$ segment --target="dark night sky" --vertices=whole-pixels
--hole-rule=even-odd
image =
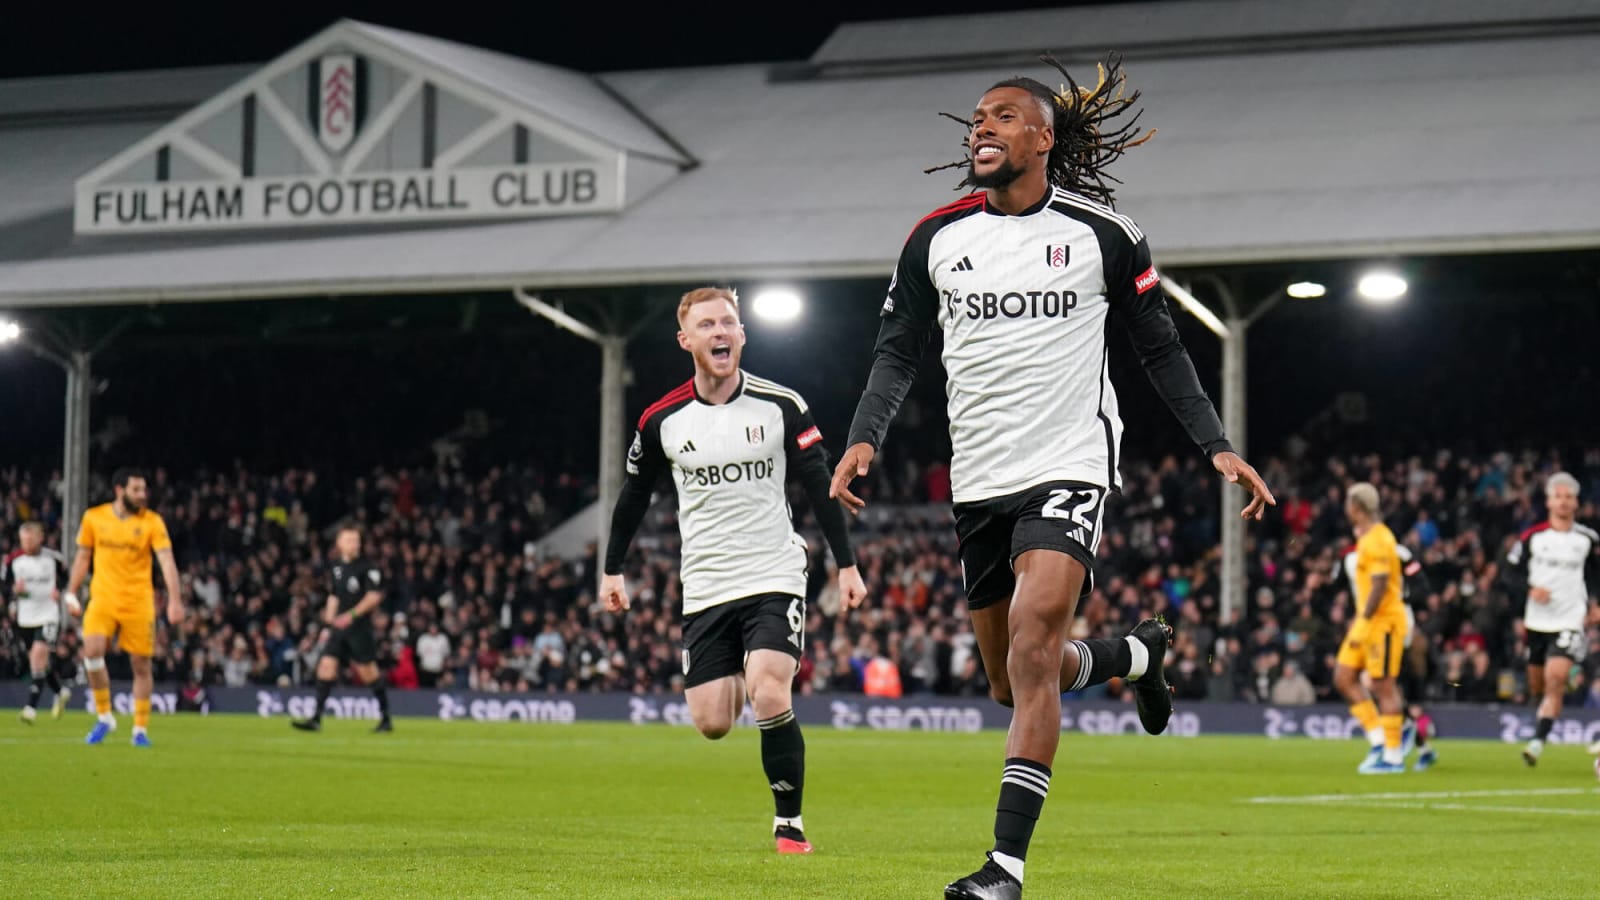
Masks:
[[[628,3],[603,2],[494,4],[320,3],[288,2],[233,3],[11,4],[0,27],[0,78],[256,62],[270,59],[339,18],[348,17],[419,32],[584,71],[595,71],[805,59],[843,22],[1035,8],[1114,4],[1120,0],[1036,2],[955,3],[941,0],[921,2],[745,4]]]

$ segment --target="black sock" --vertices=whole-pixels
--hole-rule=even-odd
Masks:
[[[37,708],[45,683],[45,677],[42,673],[33,672],[28,699],[26,706],[32,708]]]
[[[1547,739],[1553,727],[1555,719],[1542,717],[1537,720],[1535,737],[1542,742]]]
[[[1042,764],[1022,758],[1008,758],[1005,762],[994,828],[994,852],[1025,860],[1033,831],[1049,789],[1051,770]]]
[[[793,818],[801,815],[805,762],[805,745],[801,729],[791,709],[767,719],[756,721],[761,735],[761,749],[763,768],[774,796],[776,815],[781,818]]]
[[[1068,691],[1078,691],[1090,686],[1104,683],[1115,677],[1126,677],[1132,666],[1132,650],[1124,638],[1111,639],[1075,640],[1070,643],[1077,648],[1080,669],[1073,684],[1064,688]]]
[[[318,722],[322,717],[323,711],[328,698],[335,685],[335,681],[329,680],[318,680],[316,684],[316,702],[313,720]]]
[[[62,688],[62,684],[54,668],[53,667],[46,670],[46,677],[47,683],[50,689],[57,694],[61,693]]]
[[[386,686],[380,679],[372,685],[371,689],[379,704],[381,718],[385,719],[389,719],[389,703]]]

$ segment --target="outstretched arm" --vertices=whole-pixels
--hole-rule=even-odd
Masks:
[[[855,608],[865,598],[865,589],[857,568],[844,514],[839,505],[831,502],[830,475],[821,433],[806,409],[797,406],[785,409],[785,440],[788,468],[807,494],[813,508],[813,513],[828,543],[839,572],[842,599],[847,608]]]
[[[1150,382],[1191,438],[1209,458],[1233,450],[1211,401],[1200,382],[1192,361],[1182,343],[1164,298],[1157,287],[1132,297],[1120,310],[1124,324]]]
[[[874,350],[874,358],[865,389],[857,407],[847,438],[847,446],[865,443],[875,450],[881,446],[890,424],[913,384],[930,336],[930,329],[901,319],[884,318]]]
[[[1507,591],[1512,597],[1527,597],[1529,593],[1529,554],[1528,539],[1520,537],[1506,554],[1505,562],[1500,571],[1500,581]]]
[[[599,598],[606,608],[615,611],[625,610],[630,606],[622,573],[627,551],[650,505],[654,487],[667,463],[660,446],[658,425],[647,420],[641,423],[628,453],[625,479],[612,514],[599,592]]]
[[[929,338],[929,329],[886,318],[881,327],[869,378],[851,425],[846,450],[833,473],[828,495],[841,501],[853,515],[859,514],[866,503],[848,489],[854,477],[866,475],[895,415],[913,383]]]
[[[928,273],[928,243],[931,233],[920,227],[911,234],[902,252],[881,313],[882,322],[867,383],[849,430],[845,451],[835,469],[828,495],[840,500],[852,514],[858,514],[866,503],[848,489],[853,478],[866,475],[895,415],[910,390],[938,315],[938,293]]]
[[[1266,506],[1277,503],[1261,476],[1233,450],[1212,403],[1201,384],[1192,361],[1182,343],[1159,285],[1159,276],[1150,260],[1148,245],[1142,239],[1133,247],[1130,269],[1114,282],[1112,307],[1122,319],[1152,385],[1192,439],[1224,478],[1248,490],[1252,496],[1241,517],[1260,519]]]

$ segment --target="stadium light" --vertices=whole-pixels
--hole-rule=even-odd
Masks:
[[[797,291],[787,288],[768,288],[759,292],[754,299],[752,306],[753,312],[758,318],[775,323],[791,323],[800,316],[803,308],[802,298]]]
[[[1290,284],[1284,289],[1289,297],[1299,299],[1313,299],[1325,296],[1327,289],[1323,284],[1310,281],[1303,281]]]
[[[1367,273],[1360,280],[1357,287],[1358,293],[1363,300],[1375,304],[1385,304],[1395,302],[1407,292],[1408,284],[1404,278],[1392,272],[1384,271]]]
[[[19,339],[21,335],[21,326],[16,322],[8,320],[0,320],[0,344],[7,343]]]

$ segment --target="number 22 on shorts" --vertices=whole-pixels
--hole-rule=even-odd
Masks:
[[[1077,531],[1071,536],[1090,551],[1095,549],[1092,545],[1098,543],[1095,523],[1091,516],[1100,502],[1100,492],[1093,489],[1055,489],[1040,511],[1044,517],[1067,520]]]

